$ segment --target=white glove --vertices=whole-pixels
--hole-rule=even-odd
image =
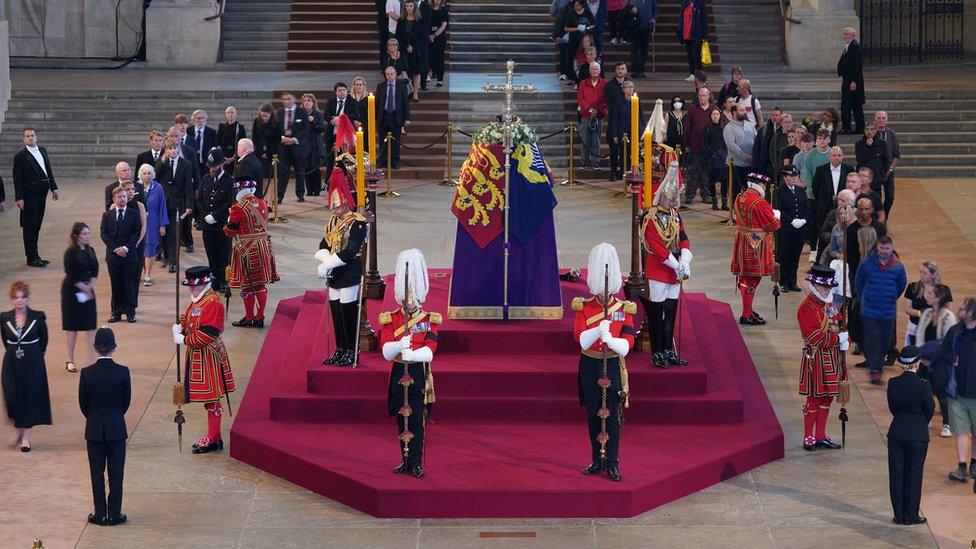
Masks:
[[[407,349],[400,352],[403,361],[408,362],[415,362],[414,351]]]
[[[680,252],[680,256],[679,261],[686,265],[690,265],[691,260],[693,259],[693,255],[690,249],[682,248]]]
[[[602,320],[599,324],[600,331],[601,335],[610,333],[610,329],[611,323],[609,320]]]
[[[839,340],[839,349],[842,351],[847,351],[850,343],[849,338],[849,332],[845,331],[838,334]]]
[[[775,218],[778,220],[779,220],[781,216],[781,212],[779,210],[773,209],[773,213]]]
[[[180,324],[176,323],[175,322],[172,326],[172,331],[173,335],[178,335],[182,334],[183,330],[183,328]]]
[[[680,265],[682,273],[679,276],[680,278],[689,279],[691,276],[690,264],[687,262],[681,260]]]
[[[623,338],[610,338],[606,343],[608,348],[619,356],[623,357],[627,355],[630,349],[628,342]]]
[[[185,338],[185,336],[181,334],[175,333],[173,335],[173,340],[175,344],[179,346],[184,344]]]
[[[404,336],[398,341],[401,351],[408,350],[410,349],[412,342],[412,336]]]
[[[216,224],[216,219],[211,215],[213,214],[207,214],[204,219],[208,224]]]
[[[324,263],[318,265],[317,270],[317,274],[318,278],[323,279],[327,278],[331,269],[328,269]]]
[[[581,32],[581,33],[586,31],[586,25],[584,24],[579,24],[577,27],[578,31]]]
[[[804,219],[794,219],[791,223],[792,227],[796,229],[800,229],[802,227],[806,224],[806,220]]]
[[[609,332],[605,332],[601,334],[600,339],[603,343],[610,343],[614,338]]]
[[[667,259],[663,262],[665,266],[669,267],[677,273],[680,269],[680,265],[677,259],[675,259],[673,255],[669,254],[668,255]]]

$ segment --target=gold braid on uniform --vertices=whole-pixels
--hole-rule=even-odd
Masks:
[[[647,224],[652,222],[663,243],[667,249],[673,250],[680,233],[680,224],[676,216],[672,214],[667,216],[667,221],[662,225],[658,212],[671,212],[671,209],[658,207],[657,209],[650,211],[645,217],[640,232],[640,240],[642,248],[649,253],[650,249],[645,237]]]
[[[341,217],[334,215],[329,219],[328,223],[324,226],[323,237],[329,249],[332,253],[336,253],[343,248],[351,225],[353,221],[364,221],[366,218],[356,212],[351,212]]]

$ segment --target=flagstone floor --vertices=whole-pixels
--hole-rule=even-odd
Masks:
[[[174,276],[157,270],[155,285],[141,292],[138,324],[115,324],[119,342],[118,360],[133,370],[133,403],[127,418],[131,435],[128,447],[124,507],[131,521],[125,526],[102,528],[85,524],[91,503],[83,438],[83,420],[76,403],[77,375],[64,372],[65,349],[59,319],[60,259],[71,223],[78,219],[98,227],[101,184],[77,181],[64,183],[61,202],[51,202],[41,238],[42,255],[54,262],[46,269],[25,268],[15,211],[1,213],[0,288],[19,278],[33,284],[32,306],[47,312],[52,336],[47,358],[55,426],[35,429],[29,455],[4,448],[0,540],[20,548],[41,537],[47,547],[199,546],[230,547],[688,547],[925,546],[963,547],[976,532],[976,498],[970,488],[944,480],[955,460],[952,441],[934,438],[930,448],[923,505],[931,527],[900,527],[891,525],[883,434],[887,424],[883,390],[860,383],[851,405],[847,450],[809,454],[801,450],[800,400],[795,385],[800,342],[793,314],[801,296],[787,293],[780,301],[780,320],[744,333],[787,438],[786,458],[630,520],[382,520],[369,517],[230,459],[226,452],[194,457],[186,449],[205,427],[202,410],[190,405],[183,455],[178,452],[169,387],[175,379],[173,346],[168,335],[175,305]],[[917,181],[901,180],[891,228],[897,248],[910,267],[930,257],[941,261],[957,296],[973,295],[976,287],[971,181]],[[432,267],[449,266],[453,244],[452,189],[429,183],[404,188],[398,199],[381,199],[379,236],[380,270],[390,272],[396,252],[406,247],[420,246]],[[561,266],[584,266],[589,249],[601,240],[615,244],[628,265],[628,203],[613,196],[609,183],[557,189],[557,219]],[[319,284],[312,259],[327,214],[320,198],[304,204],[287,204],[283,211],[292,221],[272,228],[282,281],[271,287],[269,306]],[[704,291],[716,299],[736,301],[727,270],[731,232],[714,213],[697,204],[685,217],[696,255],[689,291]],[[239,386],[245,389],[260,341],[259,332],[228,327],[225,337]],[[109,297],[108,279],[105,272],[96,285],[102,319],[106,317]],[[773,316],[768,282],[756,302],[760,311]],[[206,261],[198,234],[198,250],[184,258],[185,265]],[[229,318],[237,318],[242,308],[234,298]],[[12,427],[2,436],[14,439]]]

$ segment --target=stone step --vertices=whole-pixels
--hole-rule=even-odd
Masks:
[[[236,51],[249,51],[253,52],[262,51],[271,51],[277,53],[284,54],[289,43],[288,40],[266,39],[265,40],[241,41],[225,41],[223,46],[225,55],[229,52]]]
[[[252,32],[256,36],[262,36],[266,33],[288,33],[290,26],[289,20],[276,22],[270,21],[254,21],[246,20],[242,21],[226,20],[222,22],[222,28],[225,33],[225,39],[233,33],[247,33],[249,36]]]

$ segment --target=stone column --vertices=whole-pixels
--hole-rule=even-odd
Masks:
[[[211,68],[216,65],[221,32],[220,19],[205,21],[206,17],[215,15],[214,3],[209,0],[154,0],[146,12],[147,65],[152,68]]]
[[[834,72],[839,58],[843,51],[842,30],[847,27],[859,28],[859,19],[854,9],[854,0],[792,0],[789,14],[802,24],[786,23],[786,46],[789,66],[792,71],[811,72]]]
[[[9,64],[9,23],[5,20],[0,20],[0,124],[5,120],[5,113],[11,93],[10,69]]]

